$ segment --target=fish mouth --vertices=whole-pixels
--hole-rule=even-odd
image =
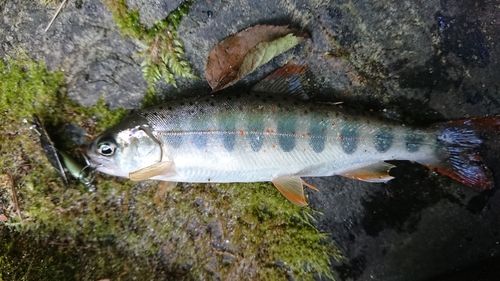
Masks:
[[[94,169],[97,169],[105,165],[103,165],[103,164],[91,158],[89,161],[89,166]]]
[[[100,162],[96,160],[96,156],[98,155],[93,152],[93,147],[95,146],[94,142],[91,142],[86,148],[84,152],[84,156],[87,158],[87,162],[89,166],[95,169],[96,169],[103,166],[104,165]]]

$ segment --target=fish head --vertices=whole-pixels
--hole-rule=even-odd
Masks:
[[[89,145],[86,152],[91,166],[96,168],[99,172],[121,177],[129,177],[129,173],[136,171],[159,162],[163,158],[168,157],[168,152],[162,150],[161,145],[153,135],[143,128],[149,128],[147,123],[138,123],[136,119],[127,118],[116,126],[107,130],[93,140]]]

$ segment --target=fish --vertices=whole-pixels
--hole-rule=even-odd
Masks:
[[[92,166],[104,173],[137,181],[148,179],[177,182],[219,183],[271,181],[278,190],[295,205],[306,206],[304,187],[317,188],[303,181],[302,177],[323,177],[337,175],[374,183],[384,183],[393,178],[388,172],[396,165],[386,162],[392,160],[407,160],[416,162],[469,186],[480,189],[490,188],[493,184],[492,174],[483,162],[479,151],[483,144],[485,133],[495,137],[500,131],[500,116],[496,115],[470,118],[435,124],[425,128],[410,126],[380,117],[373,113],[354,111],[337,104],[315,102],[304,98],[304,90],[300,82],[304,69],[300,66],[289,66],[276,71],[260,82],[249,92],[234,94],[222,94],[170,102],[137,112],[97,136],[89,145],[86,152]]]

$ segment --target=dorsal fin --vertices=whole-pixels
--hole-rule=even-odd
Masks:
[[[269,94],[285,95],[302,100],[306,100],[310,98],[310,95],[306,92],[305,85],[307,85],[307,77],[308,70],[306,66],[302,66],[291,62],[273,72],[254,86],[251,91],[254,92],[261,92]]]

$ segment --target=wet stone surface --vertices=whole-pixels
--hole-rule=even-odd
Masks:
[[[207,54],[215,44],[230,34],[256,24],[288,24],[305,29],[310,34],[311,39],[260,68],[233,88],[245,89],[290,59],[309,65],[316,81],[319,98],[376,110],[389,109],[385,112],[404,122],[427,125],[433,122],[457,118],[500,113],[500,63],[498,59],[500,42],[500,27],[498,1],[351,1],[343,0],[321,1],[245,1],[196,1],[179,26],[178,35],[185,45],[186,59],[193,67],[195,74],[203,77]],[[338,263],[332,261],[332,269],[339,280],[430,280],[439,276],[445,280],[471,280],[480,274],[500,274],[491,261],[500,257],[500,196],[497,191],[500,187],[497,139],[491,141],[486,162],[491,168],[497,184],[494,189],[480,192],[466,187],[415,164],[400,161],[391,172],[395,179],[386,184],[373,184],[337,177],[306,179],[321,192],[307,192],[310,205],[324,214],[317,216],[317,227],[322,231],[329,232],[336,245],[343,250],[348,260]],[[102,97],[110,107],[138,108],[147,89],[140,67],[141,59],[136,54],[141,48],[139,44],[121,36],[107,8],[98,0],[84,0],[80,6],[70,0],[48,31],[43,31],[58,7],[25,1],[0,1],[0,48],[2,55],[14,55],[20,48],[33,58],[44,61],[51,69],[64,69],[69,97],[83,105],[93,105]],[[204,80],[178,79],[178,89],[163,83],[158,84],[159,95],[166,99],[208,94],[210,90]],[[143,22],[150,26],[178,5],[178,1],[132,1],[129,6],[138,8]],[[189,223],[192,237],[211,235],[214,248],[226,251],[221,238],[222,226],[217,222],[205,226],[194,220]],[[173,246],[166,243],[163,250],[166,264],[170,264]],[[447,279],[442,275],[464,269],[469,273]],[[218,260],[206,266],[216,274]],[[232,255],[225,254],[224,263],[234,263]],[[189,261],[181,270],[189,270]],[[194,202],[194,208],[203,202]]]

